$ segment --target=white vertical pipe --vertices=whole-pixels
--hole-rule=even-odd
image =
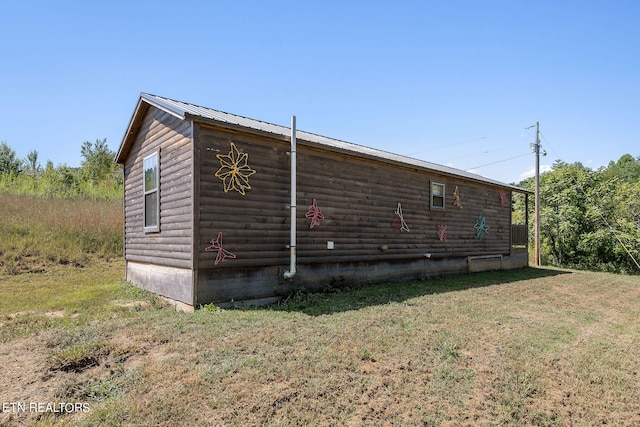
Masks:
[[[297,204],[297,185],[296,178],[297,174],[296,143],[296,116],[291,116],[291,147],[290,154],[291,168],[290,211],[290,270],[284,273],[284,278],[293,278],[296,273],[296,226]]]

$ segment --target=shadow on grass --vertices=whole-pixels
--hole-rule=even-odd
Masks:
[[[316,316],[360,309],[369,306],[381,305],[393,302],[404,302],[413,298],[433,294],[461,291],[469,289],[536,279],[571,273],[563,270],[530,267],[519,269],[434,277],[411,281],[378,283],[361,285],[357,287],[348,287],[310,292],[302,289],[290,295],[278,304],[265,309],[277,311],[302,312],[309,315]]]

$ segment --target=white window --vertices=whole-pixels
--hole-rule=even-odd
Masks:
[[[144,218],[144,232],[159,232],[159,154],[157,151],[143,159],[143,168],[144,172],[143,176],[144,198],[143,204]]]
[[[445,185],[440,183],[432,182],[431,185],[431,208],[444,209],[445,205]]]

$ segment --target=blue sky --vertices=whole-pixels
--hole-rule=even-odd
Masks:
[[[106,138],[113,151],[118,148],[140,92],[147,92],[287,126],[293,113],[299,129],[463,169],[506,182],[519,182],[535,165],[529,144],[535,140],[535,129],[525,129],[539,121],[542,145],[549,155],[541,160],[543,168],[557,159],[581,163],[595,169],[626,153],[640,156],[640,2],[634,1],[366,1],[137,1],[84,2],[25,0],[1,3],[0,14],[0,140],[8,143],[22,159],[35,148],[42,162],[79,166],[81,142]]]

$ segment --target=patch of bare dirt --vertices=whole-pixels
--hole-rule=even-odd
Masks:
[[[151,307],[151,303],[148,301],[144,300],[140,300],[138,301],[116,302],[114,302],[114,305],[121,307],[127,308],[138,309],[143,309]]]
[[[87,415],[92,409],[91,405],[104,397],[99,393],[120,393],[118,382],[127,369],[144,366],[149,362],[155,363],[163,358],[163,346],[144,348],[144,337],[134,337],[124,331],[105,345],[97,345],[85,354],[75,359],[59,360],[55,358],[57,349],[51,347],[51,342],[56,342],[50,330],[34,336],[14,339],[0,344],[0,365],[2,372],[0,379],[0,391],[2,410],[0,414],[0,425],[29,425],[39,419],[47,417],[67,417],[77,420]],[[44,315],[54,317],[64,316],[63,312],[51,312]],[[25,313],[15,313],[15,317]],[[105,384],[112,389],[105,389]]]

